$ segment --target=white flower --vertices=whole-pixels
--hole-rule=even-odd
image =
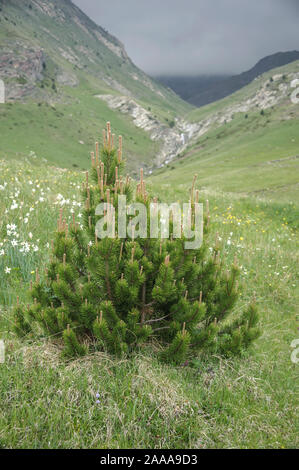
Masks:
[[[33,236],[33,235],[30,231],[28,235],[31,240]]]
[[[13,200],[13,204],[11,205],[10,210],[13,210],[18,208],[18,205],[15,200]]]
[[[10,274],[11,270],[11,268],[7,267],[5,269],[5,274]]]
[[[11,241],[11,245],[14,247],[18,245],[18,241],[14,239],[14,240]]]
[[[29,217],[25,217],[24,219],[24,223],[27,224],[29,219],[27,218]]]
[[[0,256],[3,256],[5,253],[4,249],[1,249],[0,252]]]

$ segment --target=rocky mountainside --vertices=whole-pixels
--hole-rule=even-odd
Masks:
[[[6,104],[0,108],[0,121],[1,131],[0,154],[13,156],[17,153],[27,155],[27,149],[50,160],[54,160],[62,166],[67,165],[66,153],[71,154],[74,164],[85,167],[91,143],[95,140],[96,125],[99,132],[106,119],[113,121],[116,132],[129,134],[127,146],[129,170],[137,169],[142,164],[149,168],[165,154],[158,149],[164,147],[165,136],[172,134],[180,137],[181,129],[175,129],[175,121],[193,108],[177,96],[174,92],[152,79],[134,65],[121,42],[87,17],[82,11],[69,0],[0,0],[0,79],[4,81]],[[149,119],[161,128],[153,146],[152,134],[146,130],[138,133],[133,122],[117,109],[112,113],[104,100],[98,100],[97,95],[122,96],[135,101],[144,110]],[[45,109],[53,111],[46,117]],[[81,148],[76,148],[79,141]],[[45,145],[46,139],[50,145]]]
[[[249,115],[266,116],[265,123],[271,114],[275,112],[276,118],[282,122],[297,119],[297,107],[291,102],[291,96],[294,92],[294,84],[299,82],[299,60],[285,66],[274,69],[258,77],[255,81],[228,97],[215,103],[202,108],[196,109],[183,118],[176,118],[173,130],[154,119],[148,112],[130,98],[124,96],[118,97],[111,95],[100,95],[99,98],[105,101],[111,109],[117,109],[132,118],[136,127],[144,129],[149,132],[153,141],[162,139],[164,143],[154,161],[155,166],[162,167],[169,164],[178,155],[194,144],[200,138],[211,131],[219,129],[220,135],[222,130],[238,116],[243,116],[244,128]],[[259,125],[265,125],[262,120]],[[240,129],[240,136],[244,129]]]
[[[297,68],[287,69],[281,68],[264,75],[234,95],[231,100],[225,99],[209,107],[197,109],[182,100],[172,91],[148,77],[133,64],[120,41],[92,21],[69,0],[29,0],[22,2],[18,0],[0,0],[0,78],[5,82],[6,103],[0,105],[0,158],[18,158],[34,154],[62,167],[74,167],[86,168],[89,164],[89,153],[97,136],[101,137],[101,130],[107,120],[112,121],[116,133],[126,135],[125,149],[128,169],[134,175],[143,167],[150,174],[155,168],[165,166],[211,129],[222,126],[233,119],[235,114],[281,106],[290,94],[290,79],[298,78]]]
[[[7,99],[21,98],[32,94],[33,86],[37,85],[55,89],[56,84],[75,86],[79,83],[82,74],[90,76],[99,81],[105,86],[138,99],[148,99],[172,101],[179,101],[175,94],[154,81],[134,65],[128,56],[121,42],[91,20],[77,7],[69,0],[28,0],[24,1],[14,0],[0,0],[0,75],[7,85]]]
[[[251,69],[238,75],[226,77],[221,76],[175,77],[156,77],[163,84],[171,88],[183,98],[195,106],[200,107],[221,99],[233,93],[247,85],[259,76],[275,68],[283,66],[294,61],[299,60],[299,51],[291,51],[289,52],[280,52],[266,57],[262,59]]]

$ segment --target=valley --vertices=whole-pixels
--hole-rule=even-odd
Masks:
[[[296,365],[291,358],[293,341],[298,335],[299,104],[294,98],[294,82],[299,79],[299,59],[265,70],[228,96],[198,108],[185,101],[134,65],[120,41],[90,19],[69,0],[29,0],[25,2],[0,0],[0,77],[5,83],[6,102],[0,105],[0,335],[5,343],[5,362],[0,364],[0,448],[59,449],[201,449],[254,448],[281,449],[298,447]],[[63,355],[63,339],[57,334],[46,334],[37,328],[20,338],[14,333],[16,304],[28,305],[32,295],[29,287],[38,278],[47,278],[45,270],[53,256],[52,245],[60,212],[68,225],[81,228],[91,220],[86,216],[86,171],[90,169],[90,152],[94,151],[96,141],[102,144],[102,130],[109,120],[114,133],[123,135],[123,152],[127,173],[132,177],[134,190],[143,167],[147,194],[163,202],[188,202],[195,174],[199,200],[210,213],[210,231],[205,240],[208,262],[213,259],[215,244],[219,249],[219,262],[228,269],[237,263],[240,271],[239,283],[240,295],[228,324],[256,298],[261,336],[237,357],[203,353],[175,365],[158,361],[161,346],[156,339],[140,345],[136,351],[119,357],[95,346],[89,354],[71,359]],[[88,244],[88,259],[94,243],[94,233]]]

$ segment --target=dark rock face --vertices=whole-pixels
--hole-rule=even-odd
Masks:
[[[172,91],[167,90],[136,67],[128,56],[122,43],[102,27],[96,24],[89,18],[70,0],[0,0],[0,79],[5,80],[9,99],[23,99],[27,97],[55,101],[60,99],[59,94],[62,87],[67,86],[75,87],[79,85],[84,75],[88,82],[99,83],[98,87],[108,87],[127,95],[146,100],[151,96],[155,99],[161,100],[168,97],[170,101],[177,101],[183,108],[187,108]]]
[[[45,61],[45,57],[43,51],[40,49],[33,49],[32,46],[28,46],[20,41],[16,41],[11,45],[8,43],[0,49],[0,78],[5,82],[6,96],[6,100],[19,99],[26,96],[31,95],[37,81],[41,81],[43,78],[43,73]]]

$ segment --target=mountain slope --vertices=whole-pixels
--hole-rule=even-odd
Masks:
[[[122,113],[111,111],[105,102],[95,97],[99,95],[124,95],[137,101],[146,111],[152,119],[157,121],[166,134],[172,129],[170,125],[177,116],[183,116],[191,107],[172,92],[150,78],[135,66],[127,55],[123,46],[118,40],[92,21],[69,0],[30,0],[23,2],[16,0],[0,0],[0,78],[5,81],[6,104],[0,106],[0,118],[1,134],[0,153],[6,157],[12,157],[19,153],[26,156],[30,150],[61,166],[76,165],[86,167],[91,143],[100,132],[102,127],[107,119],[113,120],[115,131],[128,135],[129,140],[127,148],[129,169],[139,168],[141,162],[152,167],[153,153],[158,153],[162,141],[152,142],[152,136],[141,129],[137,130],[132,120],[125,117]]]
[[[184,109],[184,104],[173,93],[154,81],[134,65],[128,56],[122,44],[113,36],[92,21],[77,7],[70,0],[30,0],[26,2],[20,2],[16,0],[1,0],[1,75],[5,77],[7,70],[8,78],[23,76],[28,82],[47,77],[45,66],[48,59],[52,66],[51,74],[53,79],[62,84],[75,85],[80,80],[80,71],[101,81],[103,87],[111,88],[141,100],[150,100],[159,104],[164,101],[174,101]],[[8,86],[8,93],[14,95],[14,90]],[[28,87],[24,86],[23,90],[28,92]]]
[[[280,52],[266,57],[262,59],[253,67],[249,70],[238,75],[227,77],[208,76],[190,77],[156,77],[163,84],[171,88],[183,98],[193,105],[200,107],[221,99],[233,93],[247,85],[259,76],[275,68],[283,66],[294,61],[299,60],[299,51],[290,51],[288,52]]]
[[[166,178],[168,187],[187,189],[194,174],[198,173],[202,189],[225,192],[232,192],[238,195],[252,194],[279,201],[286,201],[299,204],[299,105],[291,101],[291,95],[296,90],[292,86],[295,80],[299,80],[299,60],[286,66],[275,69],[263,75],[246,87],[227,98],[191,112],[188,117],[197,127],[196,136],[187,150],[151,178],[154,190],[164,184]]]

